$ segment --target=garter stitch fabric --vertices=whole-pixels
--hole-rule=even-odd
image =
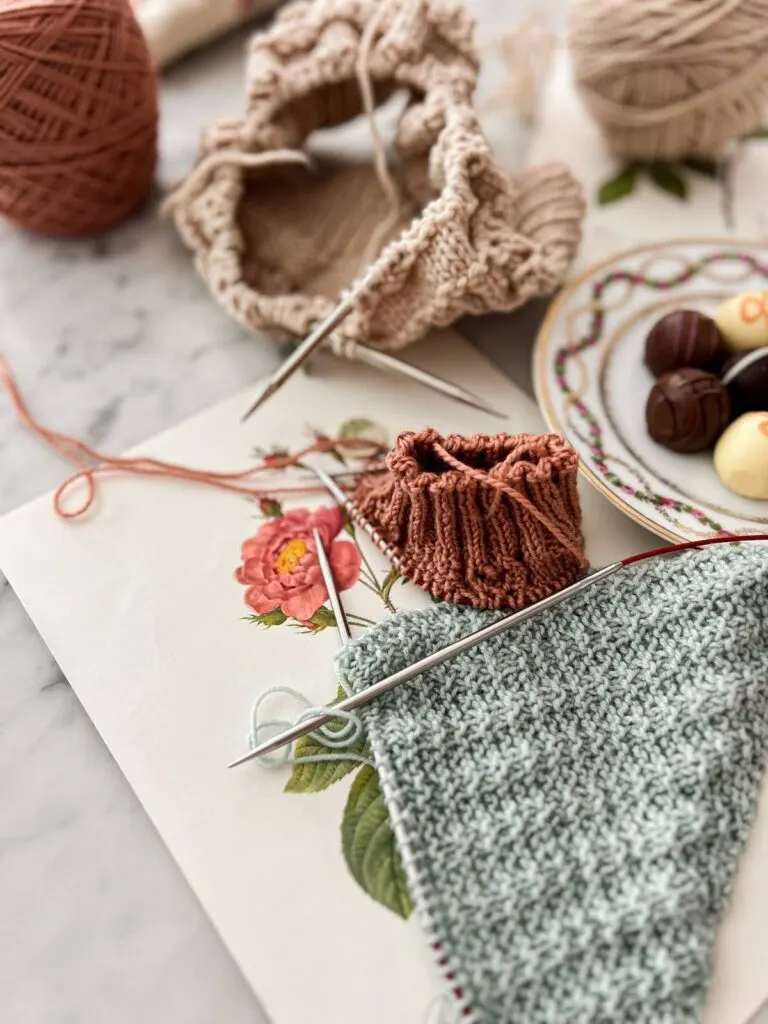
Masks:
[[[479,66],[471,18],[458,0],[317,0],[286,5],[268,31],[256,34],[250,43],[246,79],[246,111],[241,118],[215,124],[203,136],[197,165],[166,205],[202,276],[218,300],[245,327],[299,338],[331,311],[346,290],[356,294],[355,309],[330,339],[336,352],[351,355],[358,341],[382,348],[399,348],[421,338],[431,327],[448,325],[464,314],[508,310],[558,287],[577,249],[585,209],[581,188],[564,165],[550,163],[511,179],[495,157],[480,128],[472,103]],[[398,91],[408,96],[395,135],[399,200],[382,252],[371,251],[371,241],[394,215],[374,160],[344,159],[342,150],[314,145],[317,132],[352,121],[363,112],[361,77],[368,82],[372,104],[378,105]]]
[[[441,599],[484,609],[521,608],[571,584],[588,566],[581,529],[581,512],[577,486],[578,454],[560,435],[441,435],[430,427],[421,432],[402,432],[387,458],[388,474],[363,476],[352,498],[361,517],[377,530],[389,555],[406,578]]]
[[[416,909],[452,990],[459,990],[465,1021],[486,1024],[693,1024],[699,1022],[712,971],[714,939],[752,821],[768,755],[768,550],[715,550],[625,570],[564,604],[394,690],[361,710]],[[490,621],[494,615],[440,604],[426,611],[401,614],[381,623],[338,655],[339,671],[358,690]]]

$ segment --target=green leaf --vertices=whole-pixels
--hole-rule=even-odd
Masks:
[[[691,157],[683,160],[683,166],[699,174],[712,178],[717,178],[719,175],[719,167],[716,161],[698,157]]]
[[[294,764],[289,779],[284,788],[286,793],[311,793],[323,791],[361,766],[359,762],[352,759],[304,764]],[[294,750],[294,757],[320,756],[345,752],[363,757],[371,757],[362,731],[359,737],[343,751],[328,746],[320,739],[310,734],[299,739]],[[345,727],[345,722],[331,722],[328,726],[329,731],[337,732]],[[339,685],[336,697],[337,701],[344,699],[347,695],[345,690]]]
[[[743,140],[763,140],[768,139],[768,125],[762,125],[743,136]]]
[[[359,767],[360,763],[353,760],[336,760],[325,762],[293,764],[290,777],[283,790],[287,793],[313,793],[325,790]],[[299,739],[296,745],[294,756],[299,757],[319,756],[340,753],[311,738],[306,736]]]
[[[377,426],[372,420],[365,418],[352,418],[345,421],[339,429],[338,436],[341,438],[365,438],[369,437],[372,429],[377,431]]]
[[[284,514],[280,502],[272,498],[266,497],[259,500],[259,507],[262,514],[266,519],[275,518],[279,518]]]
[[[298,624],[306,633],[314,633],[319,632],[328,628],[336,628],[336,622],[335,616],[332,610],[326,606],[322,606],[315,611],[306,624],[302,622]]]
[[[252,615],[247,617],[247,621],[268,628],[281,625],[287,621],[287,617],[279,608],[272,611],[257,615]]]
[[[384,427],[367,418],[352,418],[342,423],[338,433],[339,438],[352,438],[370,440],[370,447],[361,447],[348,450],[349,457],[354,459],[367,460],[376,455],[380,450],[379,446],[388,444],[388,432]]]
[[[634,190],[637,178],[637,165],[632,164],[625,167],[618,175],[602,184],[599,189],[597,198],[600,205],[607,205],[630,195]]]
[[[396,582],[403,577],[400,571],[393,566],[389,571],[382,584],[382,598],[386,604],[387,602],[391,603],[391,591]]]
[[[343,454],[337,447],[332,447],[324,450],[324,453],[328,455],[345,467],[347,463]],[[319,442],[329,442],[331,439],[323,432],[314,428],[310,428],[312,434],[315,440]]]
[[[348,868],[362,889],[375,900],[403,918],[408,918],[413,908],[406,881],[405,875],[386,807],[383,800],[376,771],[368,766],[363,766],[351,785],[342,823],[342,848]]]
[[[660,162],[654,162],[648,165],[648,174],[655,185],[663,191],[680,199],[686,199],[688,190],[687,185],[683,178],[668,164]]]

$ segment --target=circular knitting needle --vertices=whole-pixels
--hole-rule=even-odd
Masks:
[[[354,292],[339,303],[325,319],[301,342],[290,356],[269,379],[253,403],[242,418],[242,423],[246,420],[283,385],[325,340],[332,331],[350,314],[354,306],[355,297]]]
[[[314,474],[328,491],[340,507],[346,510],[356,524],[364,530],[378,549],[396,569],[400,568],[400,559],[386,539],[364,518],[360,514],[354,503],[328,473],[310,464],[302,462],[297,464]]]
[[[389,373],[403,376],[454,400],[499,418],[506,419],[506,414],[499,412],[481,398],[461,386],[363,344],[356,346],[355,357],[358,361]],[[353,311],[355,297],[354,292],[339,303],[326,319],[321,322],[294,351],[267,381],[255,400],[243,416],[241,422],[245,421],[287,381],[327,338],[332,331]]]
[[[527,608],[504,617],[460,639],[413,664],[346,698],[331,706],[328,711],[292,727],[254,749],[228,766],[232,768],[280,748],[334,720],[334,711],[352,711],[373,701],[385,693],[408,682],[448,660],[552,607],[605,578],[623,567],[623,562],[616,562],[605,567]]]
[[[508,415],[494,408],[486,401],[467,389],[446,379],[398,359],[387,353],[359,343],[355,350],[355,358],[361,362],[389,373],[406,377],[451,399],[500,419],[508,419]]]
[[[342,646],[347,644],[351,639],[351,633],[339,592],[336,585],[331,566],[326,553],[319,531],[314,527],[313,532],[313,538],[322,576],[328,592],[331,606],[335,617],[336,625]]]
[[[413,664],[330,706],[327,711],[290,728],[228,765],[230,769],[274,751],[332,721],[335,711],[352,711],[374,701],[380,696],[408,682],[448,660],[478,645],[567,600],[630,565],[652,558],[674,557],[691,550],[699,550],[710,545],[748,541],[768,541],[768,534],[758,534],[709,538],[670,546],[638,554],[610,564],[526,608],[503,617],[435,652]]]

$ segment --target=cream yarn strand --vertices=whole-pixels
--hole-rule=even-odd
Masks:
[[[569,18],[569,44],[576,83],[586,105],[602,128],[611,149],[622,157],[668,159],[695,155],[716,156],[731,142],[747,133],[761,123],[768,104],[768,0],[650,0],[642,3],[623,0],[572,0]]]

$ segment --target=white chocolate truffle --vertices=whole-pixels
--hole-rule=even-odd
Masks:
[[[768,346],[768,292],[747,292],[736,296],[723,303],[714,315],[714,319],[723,337],[731,350],[740,351]]]
[[[768,412],[750,412],[734,421],[721,436],[714,450],[714,467],[722,483],[735,493],[748,498],[768,500]]]

